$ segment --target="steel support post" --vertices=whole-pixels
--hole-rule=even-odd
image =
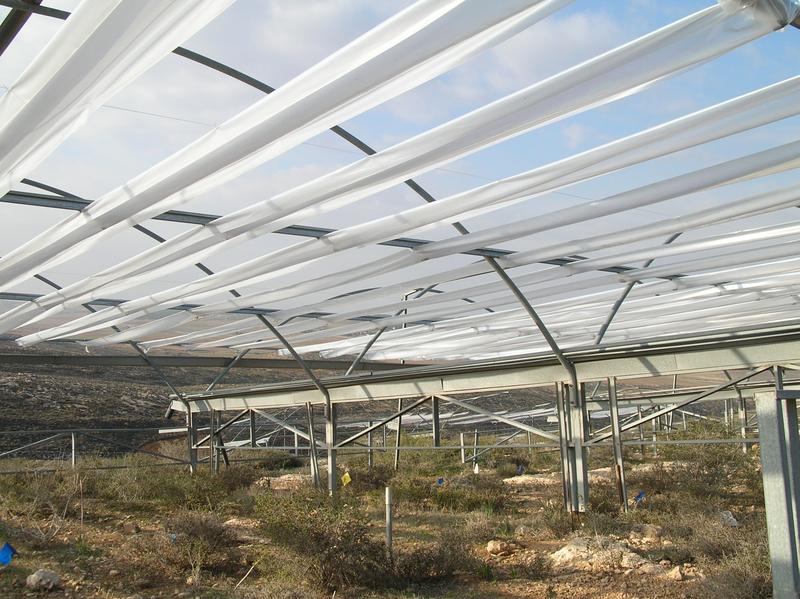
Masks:
[[[572,475],[570,481],[571,487],[571,512],[585,512],[588,501],[588,468],[586,450],[584,445],[585,437],[584,423],[585,419],[583,406],[582,387],[573,385],[565,385],[568,403],[567,405],[569,434],[568,454],[570,468]]]
[[[561,463],[562,492],[564,503],[564,507],[566,511],[571,511],[572,501],[572,493],[573,487],[571,483],[571,472],[568,447],[569,443],[569,430],[566,391],[562,382],[556,385],[556,408],[559,431],[559,444]]]
[[[403,402],[402,398],[398,399],[397,406],[397,411],[401,413],[397,418],[397,429],[395,445],[393,467],[396,472],[399,466],[400,454],[401,437],[402,421],[402,416]]]
[[[74,471],[77,467],[77,440],[76,433],[71,433],[71,467]]]
[[[433,395],[431,399],[432,419],[432,427],[433,447],[441,447],[440,415],[440,409],[439,398]]]
[[[336,432],[335,417],[335,410],[327,389],[286,338],[281,333],[275,325],[262,315],[258,314],[257,317],[285,348],[304,371],[314,385],[321,393],[325,401],[326,437],[326,442],[328,469],[328,494],[333,497],[337,491],[336,458],[335,436]]]
[[[257,446],[256,439],[256,414],[253,410],[249,410],[249,437],[250,447],[254,448]]]
[[[337,461],[336,463],[337,452],[335,447],[336,429],[336,406],[328,401],[325,406],[325,431],[327,451],[327,480],[329,493],[331,496],[335,495],[338,481],[337,470]]]
[[[473,454],[471,460],[473,463],[473,467],[476,463],[477,456],[479,443],[479,433],[478,429],[474,429],[474,443]]]
[[[746,439],[747,433],[747,416],[746,399],[739,393],[738,408],[738,415],[740,427],[740,435],[742,439]],[[747,442],[743,441],[742,448],[743,453],[747,453],[748,449],[748,445]]]
[[[641,424],[643,411],[641,407],[637,407],[637,420],[641,421],[638,427],[638,437],[640,441],[640,452],[642,459],[645,457],[644,430],[643,422]]]
[[[800,483],[800,439],[798,429],[796,399],[781,398],[782,384],[781,369],[775,368],[776,393],[756,393],[755,398],[758,421],[768,537],[773,579],[773,596],[777,599],[797,599],[800,595],[800,530],[797,525],[800,513],[800,499],[798,487]]]
[[[463,432],[459,433],[460,443],[460,453],[461,463],[464,464],[466,463],[466,455],[465,440],[465,436]]]
[[[210,412],[210,428],[209,435],[210,457],[210,463],[212,471],[216,474],[219,470],[219,457],[216,442],[216,436],[217,416],[216,411],[212,409]]]
[[[196,425],[193,414],[188,403],[184,403],[186,414],[185,418],[187,430],[187,450],[190,473],[194,475],[197,471],[198,465],[198,455],[196,447],[197,435]]]
[[[660,416],[651,421],[652,435],[652,442],[651,447],[654,458],[658,455],[657,444],[657,434],[660,420]]]
[[[309,435],[308,433],[309,447],[309,462],[312,480],[312,483],[316,489],[320,487],[320,481],[318,459],[314,426],[313,408],[311,403],[306,403],[306,407]]]
[[[368,447],[367,452],[367,456],[368,468],[372,468],[374,464],[373,463],[373,439],[372,432],[371,428],[374,422],[370,420],[368,424],[370,429],[367,435],[367,445]]]
[[[612,377],[608,379],[608,392],[612,434],[612,443],[615,466],[615,478],[617,486],[620,503],[623,512],[628,512],[628,507],[627,492],[625,480],[624,462],[620,428],[616,383],[616,379]]]
[[[298,456],[300,455],[299,442],[299,438],[298,434],[294,431],[293,436],[294,455]]]

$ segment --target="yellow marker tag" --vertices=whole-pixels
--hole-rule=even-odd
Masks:
[[[349,472],[345,472],[341,478],[341,479],[343,486],[347,486],[351,481],[352,480],[350,475]]]

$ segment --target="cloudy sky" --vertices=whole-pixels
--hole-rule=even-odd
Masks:
[[[545,78],[593,56],[708,6],[714,0],[576,0],[571,6],[447,74],[342,125],[380,150]],[[93,199],[125,182],[261,98],[261,93],[173,54],[106,104],[30,177]],[[539,129],[417,177],[434,196],[442,197],[547,163],[797,74],[800,31],[789,28],[632,96]],[[403,0],[238,0],[223,15],[183,45],[232,66],[277,87],[409,4]],[[800,120],[795,118],[607,176],[468,221],[469,228],[478,229],[557,207],[568,206],[798,138]],[[359,159],[362,154],[329,132],[184,207],[189,210],[224,214]],[[130,230],[77,261],[56,266],[46,273],[63,285],[149,247],[153,242]],[[0,60],[0,94],[6,90],[63,22],[35,15]],[[307,224],[340,228],[420,204],[422,200],[401,185]],[[0,210],[4,233],[0,238],[0,253],[8,250],[65,216],[62,212],[2,204]],[[209,265],[218,269],[297,240],[272,235],[209,259]],[[643,223],[682,209],[680,203],[667,203],[629,215],[625,223],[608,222],[609,228],[629,227],[636,218]],[[514,249],[530,247],[586,231],[575,228],[545,233],[504,245]],[[726,191],[713,190],[692,199],[694,206],[724,201]],[[313,268],[334,269],[356,258],[346,252]],[[168,237],[184,230],[182,225],[156,222],[151,228]],[[790,172],[757,183],[777,188],[798,178]],[[451,228],[437,227],[419,234],[433,239],[452,235]],[[196,271],[172,274],[159,285],[196,278]],[[18,286],[18,291],[45,292],[44,285],[32,280]],[[78,2],[49,0],[45,4],[71,10]],[[439,261],[440,265],[463,262],[463,256]],[[762,222],[787,218],[782,212]],[[756,188],[754,183],[743,183],[738,189]],[[376,248],[371,257],[388,250]]]

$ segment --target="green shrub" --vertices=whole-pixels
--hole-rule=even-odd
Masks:
[[[323,493],[310,490],[283,494],[267,493],[257,498],[256,513],[263,523],[267,535],[274,541],[290,548],[308,560],[308,574],[317,586],[332,591],[346,586],[359,585],[378,587],[386,584],[387,558],[385,544],[370,537],[367,518],[358,508],[351,504],[332,500]]]
[[[259,467],[270,471],[291,469],[301,467],[305,465],[306,461],[287,452],[275,450],[266,450],[257,454]]]
[[[376,589],[393,587],[401,588],[413,583],[432,582],[450,577],[457,571],[478,571],[482,563],[469,551],[470,536],[458,529],[446,530],[433,545],[416,546],[412,549],[398,547],[393,556],[389,555],[385,543],[372,534],[367,517],[358,507],[344,500],[334,500],[322,493],[311,490],[303,490],[285,494],[266,493],[258,498],[256,512],[264,525],[267,536],[275,543],[295,553],[299,562],[308,565],[304,575],[317,587],[329,592],[348,587],[358,586]]]
[[[539,512],[541,517],[541,521],[546,531],[556,538],[560,538],[565,536],[574,530],[574,523],[572,515],[565,510],[561,502],[552,500],[543,501]]]
[[[466,512],[480,510],[484,510],[494,513],[501,512],[508,503],[509,494],[501,479],[492,476],[471,474],[457,476],[447,479],[440,485],[428,478],[413,476],[396,476],[391,482],[395,498],[398,502],[449,510]]]
[[[513,477],[517,475],[518,465],[513,462],[503,462],[495,466],[495,472],[499,477],[504,479]]]
[[[168,554],[175,566],[189,570],[196,585],[199,581],[204,569],[223,570],[231,566],[234,540],[231,534],[214,514],[202,512],[183,511],[166,520],[164,526],[172,541],[174,550]]]

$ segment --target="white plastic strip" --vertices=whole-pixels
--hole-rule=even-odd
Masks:
[[[0,100],[0,196],[29,174],[101,105],[225,10],[234,0],[180,0],[169,2],[161,0],[83,0],[51,40]]]
[[[488,4],[465,0],[421,0],[348,45],[190,145],[88,206],[84,211],[65,220],[0,259],[0,287],[6,287],[48,265],[53,266],[55,257],[74,257],[90,248],[87,239],[96,241],[119,227],[132,226],[236,177],[337,124],[441,74],[485,48],[504,39],[557,10],[572,0],[512,0]],[[152,0],[148,3],[169,6],[161,0]]]
[[[531,196],[698,144],[729,135],[800,113],[800,104],[796,100],[800,92],[800,77],[795,77],[579,154],[513,177],[379,220],[374,225],[383,230],[371,239],[389,237],[391,232],[398,234],[449,215],[457,215],[461,209],[488,204],[498,199]],[[196,252],[181,260],[167,250],[168,264],[158,268],[155,258],[164,254],[165,249],[160,246],[141,255],[148,265],[145,275],[124,278],[127,274],[136,272],[141,261],[138,257],[26,304],[18,306],[0,317],[0,331],[5,332],[25,323],[35,314],[56,305],[76,305],[104,294],[109,295],[120,293],[150,277],[159,276],[202,258]],[[209,308],[208,312],[221,311],[275,301],[292,297],[289,293],[304,294],[364,278],[389,269],[399,269],[410,259],[404,255],[339,275],[328,275],[267,293],[246,295]],[[337,246],[345,247],[344,241],[328,244],[334,252]],[[120,284],[108,285],[110,281],[121,279]],[[393,228],[388,230],[386,221],[394,222]],[[360,226],[352,228],[358,232],[364,228]]]

